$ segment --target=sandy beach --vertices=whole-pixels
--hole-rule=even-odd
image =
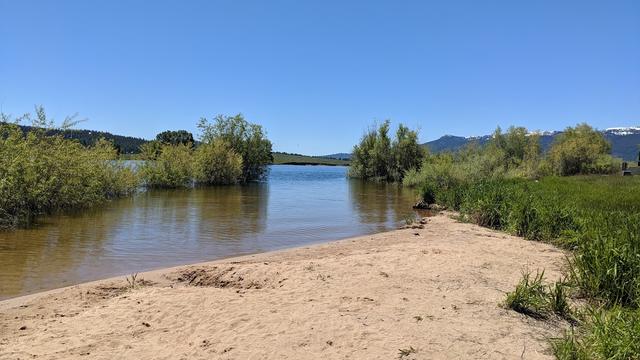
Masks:
[[[549,245],[525,240],[469,224],[456,222],[445,214],[429,218],[423,229],[405,229],[306,247],[215,261],[138,274],[134,286],[123,277],[99,281],[0,302],[0,359],[388,359],[552,359],[547,339],[559,334],[564,325],[558,322],[535,320],[501,307],[505,292],[513,290],[524,268],[543,269],[550,280],[560,277],[565,253]]]

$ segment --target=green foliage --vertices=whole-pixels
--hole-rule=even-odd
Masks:
[[[155,141],[150,141],[141,145],[139,151],[141,160],[155,160],[159,157],[163,147],[163,145],[160,141],[154,140]]]
[[[160,145],[159,154],[155,159],[150,159],[144,162],[140,169],[140,173],[147,187],[156,188],[173,188],[188,187],[192,185],[193,181],[192,169],[193,165],[193,151],[191,145],[180,145]]]
[[[513,292],[507,293],[505,303],[506,306],[518,312],[534,317],[545,317],[548,311],[548,305],[546,288],[543,282],[544,276],[544,272],[539,272],[532,278],[530,272],[524,272],[521,280]]]
[[[354,147],[349,176],[366,180],[383,181],[401,181],[407,172],[420,167],[426,151],[418,143],[417,132],[409,129],[401,124],[397,130],[395,140],[392,142],[389,136],[390,123],[388,119],[376,129],[371,129],[364,135],[359,144]]]
[[[115,197],[126,195],[136,190],[139,182],[133,170],[116,161],[117,152],[109,141],[99,140],[92,146],[87,148],[75,140],[66,139],[61,135],[49,135],[46,129],[35,129],[25,134],[16,124],[0,124],[0,227],[11,227],[30,224],[37,216],[65,210],[90,207]],[[38,108],[36,112],[38,117],[34,124],[38,126],[51,126],[52,122],[47,121],[43,108]]]
[[[599,300],[609,305],[620,305],[634,307],[640,307],[640,214],[616,211],[606,216],[591,216],[584,226],[585,231],[579,234],[577,244],[576,254],[571,261],[571,267],[573,278],[586,295]]]
[[[583,123],[578,125],[574,128],[568,127],[556,140],[549,151],[548,159],[550,170],[556,175],[563,176],[581,174],[608,174],[619,170],[621,165],[620,161],[615,159],[610,156],[611,146],[604,137],[603,134],[597,131],[588,125]]]
[[[590,302],[606,306],[598,316],[587,315],[582,329],[553,344],[558,357],[570,359],[604,358],[621,354],[633,356],[620,358],[640,358],[637,348],[629,347],[632,336],[623,326],[637,326],[637,311],[640,306],[640,217],[640,178],[600,176],[578,177],[549,177],[538,180],[491,178],[462,178],[442,161],[438,163],[445,169],[436,170],[445,180],[425,175],[423,179],[431,191],[429,196],[439,202],[453,196],[462,199],[458,202],[444,202],[450,208],[460,211],[465,218],[476,223],[522,236],[528,239],[550,241],[574,250],[569,259],[569,282]],[[509,306],[521,312],[533,314],[555,313],[568,319],[573,318],[566,299],[567,287],[562,283],[546,288],[540,287],[541,279],[526,276],[506,301]],[[611,336],[621,336],[623,340],[617,341]],[[602,344],[595,347],[589,345],[594,342]],[[620,307],[624,311],[608,310]],[[455,186],[443,186],[452,182]]]
[[[567,319],[572,319],[572,312],[567,299],[566,285],[562,282],[558,282],[548,285],[544,284],[544,271],[538,272],[532,277],[530,272],[525,271],[520,281],[513,292],[506,293],[505,306],[520,313],[536,318],[545,318],[552,313]]]
[[[494,133],[492,139],[484,150],[484,156],[488,160],[485,162],[491,164],[491,168],[507,174],[515,175],[523,177],[534,177],[538,175],[538,168],[540,164],[541,154],[539,136],[535,134],[529,134],[526,128],[522,127],[510,127],[506,134],[503,135],[499,127]]]
[[[217,140],[223,140],[236,153],[241,155],[243,170],[240,178],[240,182],[244,182],[261,180],[266,176],[268,169],[268,165],[273,162],[272,151],[272,145],[260,125],[247,122],[241,114],[233,116],[217,115],[211,123],[205,118],[201,118],[200,122],[198,126],[202,133],[201,140],[204,144],[212,143]]]
[[[243,167],[241,155],[236,153],[227,143],[220,139],[216,139],[209,143],[202,144],[196,149],[194,157],[194,177],[197,183],[206,185],[221,184],[233,184],[238,182],[242,175]]]
[[[162,144],[175,145],[187,145],[191,144],[192,146],[195,142],[194,141],[193,135],[189,132],[185,130],[181,130],[175,131],[167,130],[156,135],[156,140]]]
[[[584,328],[580,329],[577,334],[573,328],[565,333],[564,338],[552,340],[552,348],[557,359],[564,360],[617,360],[640,359],[640,309],[631,310],[618,307],[610,309],[595,309],[589,310]]]
[[[549,292],[548,296],[549,302],[549,307],[552,312],[564,318],[568,319],[572,319],[572,311],[570,307],[569,303],[567,299],[567,287],[564,283],[560,282],[556,282],[555,284],[549,286]]]

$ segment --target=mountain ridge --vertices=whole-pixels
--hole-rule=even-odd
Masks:
[[[600,130],[604,136],[612,145],[612,155],[628,161],[638,160],[638,153],[640,150],[640,127],[629,126],[631,127],[613,127]],[[431,151],[435,153],[458,150],[470,143],[475,141],[481,145],[485,144],[491,139],[492,135],[474,136],[466,137],[451,135],[445,135],[435,140],[421,144],[426,147]],[[548,150],[555,139],[563,131],[535,131],[530,133],[539,135],[542,149],[544,151]]]

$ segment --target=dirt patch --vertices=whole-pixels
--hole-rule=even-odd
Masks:
[[[261,289],[267,287],[273,287],[274,280],[269,277],[255,277],[255,271],[240,271],[233,266],[213,266],[209,267],[202,267],[192,268],[178,272],[168,277],[179,283],[182,283],[190,286],[205,287],[227,288],[246,289]]]

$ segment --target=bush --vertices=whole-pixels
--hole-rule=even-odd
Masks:
[[[268,165],[273,162],[272,153],[272,144],[267,138],[261,126],[259,125],[247,122],[241,114],[234,116],[227,116],[219,115],[214,118],[213,123],[209,122],[206,118],[201,118],[200,122],[198,126],[202,133],[201,138],[202,144],[210,144],[218,140],[224,141],[234,152],[242,157],[242,173],[239,180],[244,183],[250,181],[262,180],[268,174]]]
[[[91,207],[112,198],[126,195],[135,191],[138,185],[138,179],[132,170],[116,161],[117,152],[111,143],[105,140],[98,141],[89,148],[82,146],[78,141],[65,139],[60,135],[46,135],[46,129],[36,129],[25,134],[15,124],[0,124],[0,227],[11,227],[30,224],[37,216],[64,210]],[[45,111],[39,108],[38,115],[40,121],[34,125],[47,125]]]
[[[402,181],[405,174],[413,169],[419,169],[426,150],[419,145],[416,131],[412,131],[400,123],[393,143],[389,137],[390,120],[386,120],[378,129],[371,129],[364,135],[359,144],[354,147],[349,172],[349,177],[378,181]]]
[[[242,176],[243,167],[242,164],[242,156],[233,151],[229,145],[221,140],[214,140],[213,142],[200,145],[195,151],[194,164],[194,176],[197,183],[209,185],[222,184],[232,184],[237,183]]]
[[[147,160],[140,168],[140,173],[146,185],[151,188],[176,188],[193,186],[193,174],[192,170],[193,166],[193,152],[190,145],[181,145],[161,145],[159,155],[154,159]]]
[[[550,167],[554,174],[562,176],[581,174],[607,174],[612,173],[620,169],[620,162],[614,159],[610,156],[611,146],[601,133],[586,124],[579,124],[575,128],[569,127],[557,138],[549,151],[548,159]]]

